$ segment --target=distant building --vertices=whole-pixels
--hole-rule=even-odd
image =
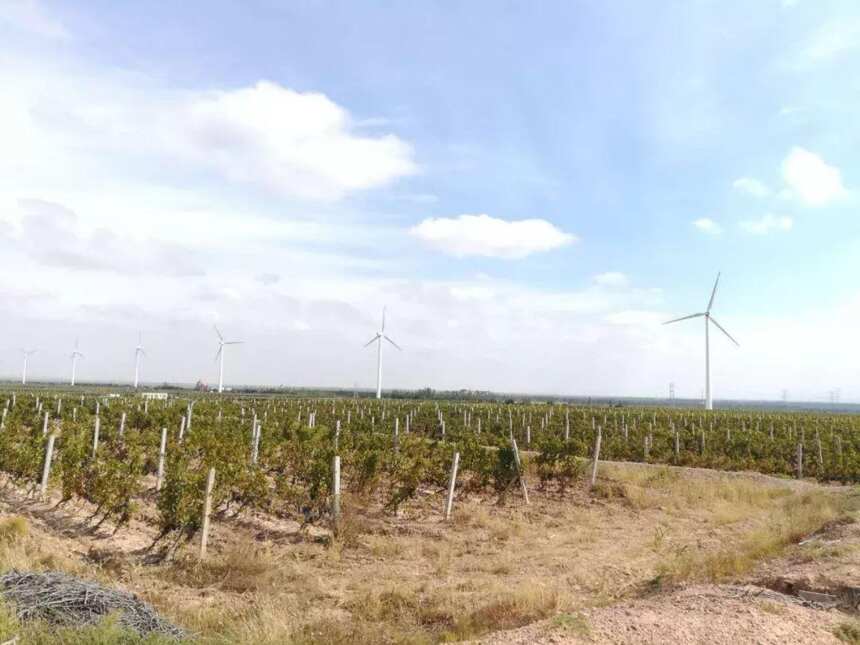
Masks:
[[[144,392],[140,394],[142,398],[153,400],[164,400],[168,399],[168,394],[161,392]]]

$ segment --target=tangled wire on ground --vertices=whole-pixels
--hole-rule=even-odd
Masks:
[[[0,577],[0,594],[8,601],[14,604],[18,618],[22,620],[43,620],[53,625],[80,626],[95,624],[110,614],[119,613],[120,624],[143,635],[154,633],[179,639],[186,636],[183,630],[159,616],[153,608],[130,593],[112,589],[59,572],[32,573],[12,570]]]

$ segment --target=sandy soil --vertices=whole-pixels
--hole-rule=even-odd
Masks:
[[[476,642],[485,645],[566,644],[595,643],[630,644],[661,644],[671,643],[728,645],[753,644],[783,645],[787,643],[815,645],[841,642],[832,634],[832,629],[846,618],[840,612],[806,606],[795,598],[753,586],[727,586],[705,585],[603,608],[585,610],[577,614],[561,616],[516,630],[496,634]]]

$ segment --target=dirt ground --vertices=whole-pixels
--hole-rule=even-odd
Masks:
[[[606,465],[595,492],[579,485],[566,491],[543,490],[530,479],[530,506],[514,493],[501,506],[493,496],[457,499],[452,522],[442,521],[442,494],[426,490],[396,516],[383,512],[376,500],[345,499],[346,518],[341,538],[333,543],[324,527],[301,528],[297,521],[249,513],[215,519],[207,562],[196,561],[196,543],[180,546],[173,557],[160,561],[153,498],[142,498],[140,512],[128,527],[93,526],[88,518],[94,510],[81,501],[58,506],[56,497],[43,504],[8,482],[0,483],[0,517],[21,516],[29,522],[29,535],[18,544],[0,548],[1,568],[60,569],[133,591],[206,642],[313,643],[414,643],[469,639],[482,643],[817,643],[838,642],[832,631],[853,616],[848,600],[834,606],[802,600],[797,592],[807,590],[848,598],[860,580],[860,526],[856,511],[846,511],[842,502],[852,491],[750,475],[626,465]],[[778,543],[792,526],[822,526],[825,531]]]

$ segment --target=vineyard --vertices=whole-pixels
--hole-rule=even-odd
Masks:
[[[305,523],[333,523],[338,491],[381,496],[392,514],[422,489],[450,489],[459,500],[473,493],[493,493],[500,501],[514,494],[529,498],[521,473],[531,467],[541,485],[563,491],[584,476],[597,447],[600,460],[642,462],[813,478],[823,481],[860,482],[860,426],[855,416],[646,409],[593,408],[551,404],[432,403],[412,401],[382,402],[358,399],[200,398],[147,401],[132,397],[66,397],[8,392],[3,409],[0,437],[0,470],[36,494],[60,489],[63,501],[81,497],[96,506],[98,519],[122,526],[135,515],[136,500],[145,494],[156,494],[160,535],[193,536],[202,525],[208,475],[214,469],[210,504],[214,513],[252,509],[278,516],[300,518]],[[332,467],[337,456],[342,482],[335,483]],[[458,462],[452,478],[454,454]]]
[[[78,575],[82,607],[87,605],[93,578],[136,594],[202,643],[429,643],[472,639],[542,621],[560,613],[579,626],[578,608],[594,608],[652,593],[668,582],[732,580],[793,545],[805,544],[801,561],[819,566],[823,552],[844,558],[845,547],[821,547],[807,537],[825,527],[851,526],[860,501],[851,485],[860,481],[860,418],[846,415],[516,403],[192,395],[159,399],[91,392],[84,394],[32,389],[0,392],[0,573],[44,572],[51,581]],[[0,602],[0,638],[23,634],[32,642],[55,642],[51,628],[5,626]],[[854,561],[843,561],[827,572],[828,584],[852,585]],[[810,642],[820,642],[838,622],[836,616],[815,623]],[[126,633],[86,642],[141,642]],[[87,640],[77,631],[61,642]],[[667,620],[675,615],[674,601],[668,601]],[[752,471],[748,476],[720,471]]]

